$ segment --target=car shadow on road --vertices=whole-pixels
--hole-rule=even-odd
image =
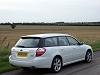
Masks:
[[[13,75],[62,75],[66,74],[73,69],[74,69],[81,65],[85,66],[86,63],[83,61],[81,61],[79,62],[67,65],[63,67],[62,68],[60,72],[58,73],[51,73],[53,72],[49,69],[39,69],[31,70],[33,69],[25,70],[21,69],[20,71]],[[92,62],[93,64],[93,61]],[[87,62],[87,64],[88,64],[88,63]]]
[[[50,73],[50,70],[48,69],[39,69],[31,70],[33,69],[25,70],[22,69],[17,73],[14,75],[43,75],[47,73]]]

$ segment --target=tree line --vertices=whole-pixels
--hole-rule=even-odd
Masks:
[[[34,23],[36,22],[31,23],[27,22],[26,24],[26,22],[22,23],[13,23],[7,22],[5,23],[0,23],[0,25],[10,25],[14,26],[19,25],[43,25],[50,26],[48,25],[59,26],[100,26],[100,22],[58,22],[50,23],[40,22]]]

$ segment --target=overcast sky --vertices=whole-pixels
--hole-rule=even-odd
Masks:
[[[89,22],[94,21],[92,22],[99,21],[100,21],[100,0],[0,0],[0,22],[60,22],[58,21],[65,22]]]

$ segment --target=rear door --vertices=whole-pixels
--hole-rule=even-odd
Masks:
[[[61,56],[62,56],[64,65],[68,64],[68,62],[69,64],[71,60],[72,62],[72,50],[73,48],[69,46],[69,42],[67,40],[65,36],[60,36],[62,37],[58,37],[59,45]]]

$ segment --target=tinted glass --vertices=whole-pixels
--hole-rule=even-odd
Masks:
[[[50,38],[46,38],[45,41],[45,47],[56,46],[57,46],[57,38],[56,37],[52,37]]]
[[[67,37],[68,41],[69,41],[70,45],[78,45],[79,44],[77,40],[75,38],[71,37]]]
[[[61,46],[65,46],[69,45],[69,43],[66,38],[67,37],[58,37],[59,41],[59,45]]]
[[[32,46],[32,48],[37,47],[39,46],[39,42],[40,38],[21,38],[16,44],[15,46],[17,47],[21,47],[25,48],[23,47],[27,48],[31,48]]]

